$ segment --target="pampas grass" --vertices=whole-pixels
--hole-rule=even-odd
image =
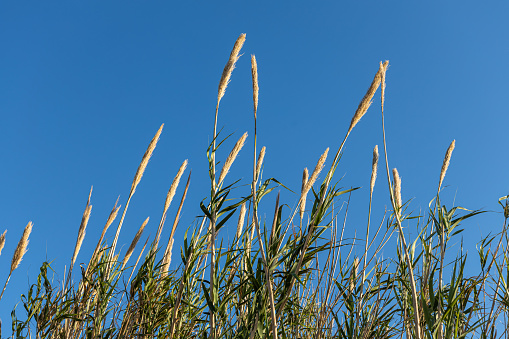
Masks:
[[[140,227],[132,241],[124,257],[122,264],[122,269],[125,267],[131,256],[134,251],[135,248],[149,220],[149,217],[147,217]]]
[[[218,88],[217,106],[219,106],[219,103],[224,95],[226,90],[227,85],[229,84],[232,73],[239,58],[240,49],[241,50],[246,38],[246,34],[241,34],[235,43],[227,63],[224,68],[221,77]]]
[[[446,173],[449,166],[450,161],[452,154],[453,151],[455,147],[455,140],[453,140],[447,150],[444,158],[440,174],[440,178],[438,188],[439,191],[441,187]]]
[[[302,177],[301,194],[300,211],[299,209],[300,217],[301,221],[302,221],[305,209],[306,203],[307,191],[306,191],[309,178],[308,168],[304,168]]]
[[[29,242],[29,237],[33,226],[31,220],[24,229],[22,236],[17,245],[12,258],[11,263],[10,270],[6,281],[0,295],[0,300],[1,300],[8,284],[10,280],[12,274],[15,269],[18,268],[23,258],[27,251],[27,247]]]
[[[257,152],[257,124],[259,93],[258,65],[255,56],[251,57],[254,128],[252,173],[228,173],[248,138],[245,132],[234,145],[228,138],[216,143],[218,110],[245,41],[244,33],[236,41],[219,82],[213,133],[207,153],[210,187],[195,187],[203,193],[202,200],[193,203],[199,212],[184,205],[190,184],[191,170],[176,213],[169,209],[189,162],[182,162],[164,200],[162,217],[157,225],[149,226],[147,218],[138,230],[123,258],[117,248],[118,239],[131,198],[139,185],[162,132],[162,125],[151,140],[132,181],[130,192],[117,227],[110,238],[107,234],[121,207],[115,203],[88,263],[81,272],[71,272],[84,241],[87,224],[96,222],[91,218],[90,193],[82,218],[67,278],[64,285],[48,276],[49,263],[43,262],[37,280],[21,298],[21,306],[12,312],[13,338],[247,338],[251,339],[292,338],[312,339],[419,338],[502,338],[496,324],[507,323],[507,297],[509,293],[505,280],[509,258],[506,217],[499,234],[482,239],[477,250],[482,273],[471,275],[466,274],[467,257],[460,247],[456,253],[453,244],[459,243],[463,223],[481,212],[448,205],[440,200],[441,189],[455,143],[449,145],[441,170],[437,194],[428,210],[420,216],[403,210],[401,179],[397,170],[390,171],[383,112],[388,61],[381,64],[351,120],[342,122],[346,133],[327,172],[323,175],[329,149],[320,155],[312,174],[304,169],[299,191],[292,197],[278,191],[287,189],[280,180],[261,173],[266,147]],[[370,179],[366,176],[364,189],[346,184],[335,175],[349,135],[371,106],[379,87],[381,91],[382,134],[387,186],[376,184],[380,156],[376,145],[373,150]],[[16,249],[4,288],[25,254],[32,225],[30,221]],[[363,218],[348,212],[351,201],[366,201],[369,196],[366,236],[362,240]],[[155,233],[147,238],[133,266],[127,266],[143,233],[152,226]],[[389,190],[391,209],[373,199],[375,183],[378,189]],[[216,179],[216,151],[233,145]],[[165,246],[160,246],[160,239],[166,218],[174,219]],[[196,219],[182,230],[182,238],[175,236],[182,215]],[[380,212],[372,215],[382,218],[371,226],[372,209]],[[498,201],[507,213],[507,195]],[[299,232],[295,231],[294,217],[300,218]],[[5,242],[5,231],[0,237],[0,252]],[[232,176],[231,184],[224,184],[227,175]],[[346,231],[349,227],[355,235],[351,238]],[[404,232],[403,226],[418,232]]]
[[[401,179],[399,175],[399,173],[395,167],[392,172],[393,176],[394,187],[393,189],[396,209],[400,210],[402,206],[401,189]]]
[[[162,124],[150,142],[148,147],[143,156],[139,166],[137,170],[132,183],[130,192],[119,223],[117,227],[115,235],[110,253],[112,256],[115,251],[118,239],[123,223],[130,201],[136,190],[137,186],[138,186],[145,171],[149,161],[155,149],[163,128],[165,124]],[[112,259],[111,255],[109,259]]]
[[[181,165],[176,175],[173,180],[171,185],[168,191],[166,198],[160,223],[156,234],[154,248],[157,248],[162,230],[166,219],[166,215],[169,208],[174,197],[182,176],[188,164],[187,158]]]
[[[4,247],[5,243],[5,235],[7,231],[6,229],[0,237],[0,256],[1,254],[1,253]]]
[[[219,185],[221,185],[238,155],[240,151],[243,147],[245,142],[248,135],[246,131],[239,139],[226,159],[222,168],[218,182]]]
[[[388,61],[384,62],[386,63],[381,63],[379,69],[374,78],[368,90],[363,98],[360,103],[352,119],[348,131],[349,134],[355,126],[365,114],[370,106],[373,98],[376,91],[380,85],[382,78],[382,73],[385,78],[385,72],[388,65]],[[385,87],[382,89],[385,90]]]

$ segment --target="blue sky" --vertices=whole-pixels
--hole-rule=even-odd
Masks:
[[[224,135],[236,133],[218,156],[225,158],[234,143],[246,130],[249,134],[247,144],[227,178],[250,180],[253,121],[249,54],[255,54],[259,65],[260,99],[258,117],[259,145],[268,146],[263,175],[276,178],[298,192],[303,167],[313,168],[326,146],[334,154],[348,127],[351,118],[377,70],[379,61],[391,60],[387,75],[386,126],[390,167],[397,167],[403,182],[403,200],[414,199],[410,206],[417,214],[434,197],[443,156],[450,142],[456,138],[456,147],[445,182],[444,202],[469,208],[499,211],[496,199],[509,193],[508,161],[505,141],[509,124],[507,101],[509,69],[508,2],[494,1],[488,5],[475,1],[450,2],[306,1],[278,2],[137,2],[101,1],[45,2],[2,2],[0,6],[0,158],[2,162],[0,173],[0,232],[7,229],[6,245],[0,257],[0,284],[6,280],[13,251],[28,221],[35,223],[27,255],[14,273],[0,306],[4,328],[9,328],[10,311],[35,278],[43,260],[53,260],[53,266],[63,279],[64,266],[69,264],[90,185],[94,185],[92,215],[78,263],[87,262],[116,198],[124,206],[136,168],[149,142],[161,123],[165,124],[162,137],[128,211],[119,243],[128,245],[146,216],[151,217],[143,238],[155,234],[166,192],[182,161],[187,158],[194,173],[175,242],[178,247],[184,230],[200,212],[199,203],[209,192],[205,151],[211,138],[218,81],[236,38],[242,33],[248,34],[243,52],[221,105],[218,124]],[[376,101],[351,134],[337,172],[344,187],[363,186],[353,196],[347,224],[348,233],[365,232],[372,147],[382,144],[378,93]],[[502,215],[489,212],[466,224],[465,247],[473,252],[480,236],[501,230]],[[386,182],[381,171],[375,192],[373,220],[379,220],[389,202]],[[283,191],[285,202],[292,207],[298,197]],[[176,202],[170,210],[170,220],[176,214]],[[247,194],[246,187],[240,187],[238,195]],[[167,226],[162,239],[170,234]]]

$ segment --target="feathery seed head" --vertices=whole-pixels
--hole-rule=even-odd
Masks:
[[[172,252],[173,242],[174,244],[174,238],[171,238],[169,241],[164,254],[162,264],[162,274],[163,276],[167,276],[168,269],[171,262]]]
[[[252,221],[251,226],[252,224],[251,231],[249,237],[249,238],[246,244],[246,249],[245,251],[250,257],[252,244],[254,237],[255,227],[254,214],[252,217]]]
[[[22,260],[23,257],[27,251],[27,247],[29,242],[29,237],[32,230],[32,222],[30,221],[26,226],[24,230],[23,234],[15,250],[11,263],[11,267],[10,272],[12,273],[19,265]]]
[[[381,76],[381,104],[382,110],[383,110],[385,98],[385,93],[386,81],[385,83],[386,72],[388,68],[389,62],[387,59],[383,64],[380,61],[380,68],[382,69]]]
[[[1,254],[1,253],[4,247],[5,243],[5,235],[7,231],[6,229],[3,234],[0,237],[0,256]]]
[[[255,55],[251,55],[251,69],[252,73],[253,93],[254,114],[256,120],[257,113],[258,101],[259,90],[258,81],[258,79],[257,62],[256,61]]]
[[[221,171],[218,183],[219,186],[222,183],[230,169],[238,154],[244,145],[246,139],[248,135],[246,131],[237,142],[225,161],[225,162]]]
[[[163,210],[163,212],[157,231],[154,241],[154,250],[158,248],[160,237],[166,218],[167,211],[174,197],[180,181],[183,174],[188,164],[187,158],[181,165],[176,176],[175,176],[169,189],[166,198]]]
[[[121,206],[119,204],[118,208],[115,203],[115,206],[110,213],[102,233],[103,236],[116,218],[118,214],[118,212]]]
[[[236,41],[231,53],[228,61],[224,68],[220,81],[218,89],[218,93],[217,106],[219,106],[219,103],[222,97],[224,96],[226,88],[230,80],[231,75],[235,67],[236,62],[239,58],[239,54],[242,47],[245,41],[246,34],[241,34]]]
[[[308,169],[304,167],[302,179],[301,193],[301,197],[300,212],[299,210],[300,216],[301,221],[303,218],[304,213],[305,209],[307,195],[307,191],[305,195],[304,192],[304,191],[306,187],[309,177]]]
[[[373,192],[374,187],[377,175],[377,169],[379,156],[378,149],[378,145],[375,145],[373,152],[372,169],[370,185],[370,194],[374,193]]]
[[[440,191],[440,188],[443,182],[447,169],[448,169],[453,150],[454,150],[455,146],[455,140],[453,140],[449,146],[446,152],[443,162],[441,170],[439,184],[438,188]]]
[[[175,194],[182,176],[187,166],[188,162],[187,158],[181,165],[176,176],[175,176],[168,192],[165,203],[164,209],[165,213],[168,209],[170,205]]]
[[[302,196],[306,195],[310,190],[314,184],[317,179],[319,174],[322,170],[324,166],[327,156],[329,149],[328,147],[319,159],[315,168],[310,178],[307,182],[305,188],[302,193]]]
[[[350,133],[355,126],[360,120],[364,116],[372,102],[373,97],[376,91],[380,85],[381,79],[381,74],[386,64],[388,65],[388,61],[384,62],[386,63],[380,65],[380,67],[375,76],[368,90],[363,98],[360,103],[353,117],[349,128],[348,133]]]
[[[129,247],[123,260],[122,267],[122,269],[126,265],[132,254],[143,232],[145,227],[149,221],[149,217],[147,217],[145,221],[142,224],[132,241]]]
[[[150,159],[159,139],[161,133],[163,128],[164,124],[162,124],[151,141],[146,151],[143,156],[142,160],[138,168],[133,181],[131,189],[131,196],[135,191],[137,186],[141,180],[141,179]]]
[[[260,151],[257,162],[255,178],[256,176],[257,180],[260,174],[261,169],[266,151],[266,147],[264,145]]]
[[[79,229],[78,236],[73,256],[71,263],[71,267],[75,262],[78,254],[82,245],[85,236],[86,230],[87,225],[90,217],[92,206],[93,205],[87,205],[87,206],[83,215],[81,223]]]
[[[238,238],[239,240],[242,233],[245,218],[246,210],[246,205],[244,202],[241,207],[241,208],[238,221],[236,236],[237,240]]]
[[[401,179],[398,172],[396,168],[393,169],[394,189],[394,196],[396,208],[400,208],[402,207],[401,188]]]

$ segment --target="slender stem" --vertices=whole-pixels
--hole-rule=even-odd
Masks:
[[[409,254],[406,242],[401,224],[400,215],[400,210],[401,206],[396,206],[394,194],[391,188],[392,186],[390,178],[388,160],[386,142],[386,137],[384,124],[384,120],[383,107],[382,109],[382,121],[383,139],[385,160],[386,166],[386,170],[390,194],[391,201],[396,219],[397,225],[405,256],[410,276],[410,281],[412,292],[412,300],[414,309],[415,337],[417,339],[421,339],[421,332],[419,320],[420,318],[419,314],[417,294],[415,280],[413,272],[413,266]]]
[[[210,247],[211,255],[210,278],[210,294],[211,302],[215,308],[215,292],[214,294],[215,286],[214,282],[215,270],[215,244],[216,228],[215,230],[216,222],[216,213],[215,209],[214,204],[211,204],[212,213],[211,214],[211,221],[210,226],[211,230]],[[216,106],[215,116],[213,136],[213,146],[211,155],[212,163],[212,188],[211,203],[215,198],[216,191],[215,172],[215,158],[216,144],[217,126],[217,122],[219,103],[219,99]],[[210,338],[215,339],[215,317],[214,310],[210,308]]]

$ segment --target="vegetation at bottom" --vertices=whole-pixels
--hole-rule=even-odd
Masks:
[[[90,192],[78,234],[74,252],[64,281],[55,281],[50,263],[43,262],[37,280],[21,297],[20,305],[12,311],[11,327],[4,319],[2,334],[18,338],[296,338],[438,338],[507,338],[509,299],[509,252],[507,226],[509,208],[507,195],[499,199],[501,209],[500,232],[482,239],[477,246],[477,254],[469,259],[461,244],[462,222],[482,212],[444,204],[439,197],[455,144],[453,140],[446,152],[440,173],[437,166],[437,191],[424,215],[412,215],[401,195],[401,181],[398,170],[389,168],[383,119],[385,83],[388,62],[382,63],[351,121],[344,139],[327,167],[328,149],[321,155],[312,171],[304,169],[299,200],[284,204],[275,188],[286,189],[279,180],[261,177],[266,147],[257,150],[256,125],[258,102],[258,74],[255,56],[251,57],[253,92],[254,122],[253,171],[249,195],[237,197],[233,194],[240,181],[226,184],[225,179],[248,135],[241,136],[226,159],[220,162],[216,159],[217,150],[227,145],[230,139],[219,139],[217,128],[219,106],[245,40],[243,33],[236,42],[222,74],[219,85],[212,142],[207,150],[211,192],[200,204],[202,214],[187,228],[180,251],[173,250],[174,237],[192,174],[185,175],[188,160],[183,162],[169,190],[156,234],[145,241],[139,257],[131,258],[149,218],[143,223],[125,254],[120,256],[117,242],[130,201],[138,186],[162,131],[162,125],[150,143],[136,172],[124,210],[115,203],[88,264],[80,267],[79,281],[73,280],[73,271],[92,209]],[[376,92],[381,93],[382,132],[384,137],[380,160],[378,146],[374,146],[365,232],[358,232],[355,239],[345,239],[346,217],[350,195],[356,188],[342,189],[334,178],[347,138],[367,111]],[[380,162],[380,179],[389,186],[391,208],[385,212],[383,219],[372,224],[370,211]],[[168,241],[161,241],[161,233],[166,221],[168,208],[176,196],[177,186],[187,179]],[[11,277],[25,254],[32,226],[29,222],[15,251],[0,301]],[[275,207],[261,213],[258,209],[262,200],[275,200]],[[472,276],[467,274],[466,262],[479,264],[481,271]],[[414,225],[419,234],[412,238],[405,234],[403,226]],[[237,229],[233,240],[220,235],[225,227]],[[105,234],[114,222],[117,226],[111,243],[107,243]],[[0,238],[0,253],[5,241],[5,232]],[[271,215],[266,221],[260,215]]]

